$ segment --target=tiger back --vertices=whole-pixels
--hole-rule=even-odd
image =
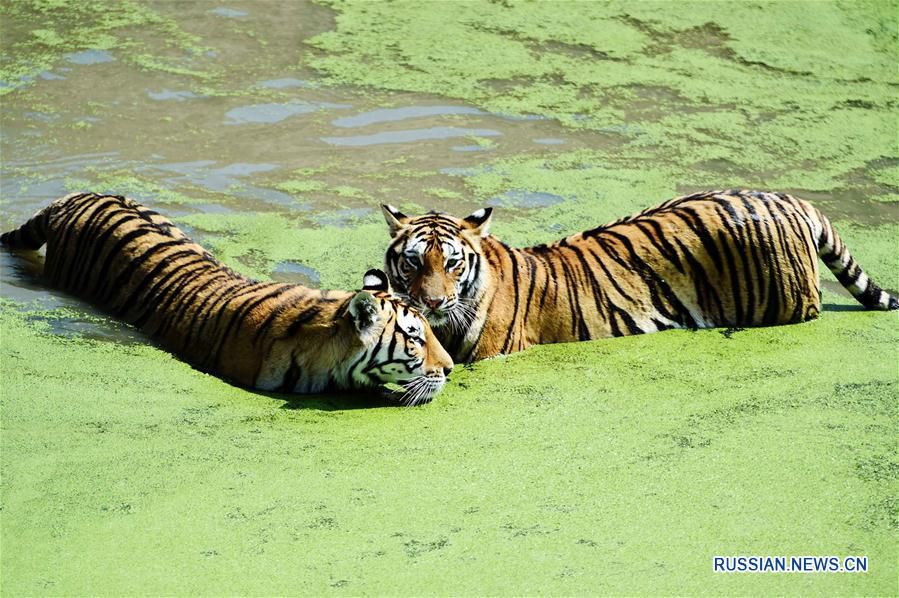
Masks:
[[[385,269],[395,289],[423,311],[456,361],[464,362],[521,350],[531,345],[646,333],[669,329],[773,325],[800,322],[816,317],[821,309],[818,262],[820,258],[861,304],[870,309],[898,309],[899,301],[870,280],[850,254],[828,219],[806,202],[786,194],[735,190],[705,192],[676,198],[632,216],[565,238],[553,244],[514,249],[489,234],[492,208],[481,209],[463,219],[437,212],[410,218],[389,205],[382,208],[393,238],[385,255]]]
[[[85,299],[158,339],[162,345],[202,370],[216,373],[243,386],[288,392],[318,392],[331,389],[370,388],[392,383],[410,385],[407,402],[429,401],[443,385],[453,363],[420,313],[392,295],[385,275],[376,269],[366,274],[362,292],[315,290],[298,285],[251,280],[229,269],[158,213],[124,197],[79,193],[56,200],[19,229],[0,235],[0,243],[13,248],[34,250],[47,243],[44,275],[51,285]]]

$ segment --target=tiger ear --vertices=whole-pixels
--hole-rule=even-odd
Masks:
[[[487,207],[476,211],[464,218],[464,222],[467,224],[469,229],[476,235],[481,238],[486,238],[489,234],[489,227],[491,222],[493,207]]]
[[[377,299],[367,291],[363,290],[356,293],[356,295],[351,299],[349,307],[349,313],[353,320],[357,329],[361,333],[366,333],[378,322],[378,310]]]
[[[389,281],[385,273],[379,269],[370,269],[365,274],[363,278],[363,290],[370,291],[391,292]]]
[[[382,211],[386,222],[390,230],[391,236],[395,236],[397,232],[406,226],[411,219],[389,204],[381,204]]]

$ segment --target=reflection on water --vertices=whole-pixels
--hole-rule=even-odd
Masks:
[[[168,177],[163,180],[167,183],[174,184],[185,182],[215,191],[224,192],[240,184],[239,179],[258,173],[270,172],[280,167],[275,164],[267,164],[235,163],[216,168],[211,168],[218,162],[211,160],[199,160],[201,161],[153,165],[143,169],[145,171],[151,168],[160,171],[178,173],[179,177]]]
[[[487,206],[500,207],[533,208],[548,207],[562,202],[566,199],[556,194],[541,192],[536,192],[519,189],[515,189],[504,193],[487,201]]]
[[[344,128],[350,128],[361,127],[379,123],[396,121],[433,116],[458,115],[482,115],[486,113],[477,108],[466,106],[447,106],[438,105],[434,106],[411,106],[395,108],[370,110],[356,115],[338,118],[330,122],[333,126]]]
[[[469,152],[486,151],[494,148],[490,146],[472,145],[466,145],[462,146],[454,146],[450,149],[457,152]]]
[[[208,11],[212,14],[219,16],[231,18],[239,18],[248,16],[249,12],[234,9],[226,7],[219,7]]]
[[[331,145],[357,147],[384,144],[392,144],[444,139],[456,137],[492,137],[502,135],[499,131],[492,129],[483,129],[452,127],[430,127],[432,128],[394,131],[386,131],[367,135],[338,137],[322,137],[322,140]]]
[[[159,101],[174,100],[181,101],[203,97],[187,90],[175,91],[163,89],[161,91],[155,92],[148,90],[147,94],[151,99]]]
[[[273,271],[271,275],[272,279],[276,281],[294,284],[300,284],[307,287],[318,288],[320,285],[320,275],[315,269],[300,263],[286,261],[278,264]]]
[[[54,73],[50,71],[43,71],[38,74],[38,77],[44,80],[64,80],[65,78],[64,76]]]
[[[66,54],[65,57],[68,62],[79,65],[88,65],[113,62],[115,59],[110,53],[104,50],[96,50],[92,49],[74,53]]]
[[[261,81],[257,84],[261,87],[273,89],[282,89],[300,87],[315,87],[315,85],[307,81],[289,77],[288,78],[284,78]]]
[[[273,103],[244,106],[232,109],[225,113],[226,120],[224,124],[229,125],[253,123],[276,123],[295,115],[315,112],[326,109],[345,109],[351,107],[346,104],[338,104],[326,102],[313,103],[296,100],[281,104]]]

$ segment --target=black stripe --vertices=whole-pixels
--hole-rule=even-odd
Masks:
[[[530,281],[525,306],[524,314],[522,320],[523,336],[526,336],[527,324],[531,303],[535,287],[537,275],[537,267],[535,258],[527,254],[522,254],[528,266],[528,270]]]
[[[281,338],[290,338],[297,334],[300,328],[310,322],[320,314],[321,309],[317,306],[314,305],[306,309],[296,316],[290,325],[285,331]]]
[[[120,210],[111,209],[106,211],[104,218],[98,222],[92,231],[82,231],[82,238],[86,237],[90,244],[86,244],[83,250],[76,251],[80,257],[71,267],[71,271],[75,273],[74,280],[82,283],[75,289],[80,293],[88,294],[94,290],[89,284],[91,280],[91,272],[97,258],[104,248],[96,242],[98,238],[109,224],[111,220],[117,216],[127,212]]]
[[[737,326],[745,324],[744,313],[742,303],[738,272],[735,261],[728,244],[725,231],[719,231],[719,237],[721,241],[724,254],[728,265],[729,275],[731,286],[731,295],[736,312],[735,315],[735,321],[726,323]]]
[[[274,307],[257,328],[254,337],[254,341],[258,341],[274,324],[275,320],[287,310],[295,307],[298,304],[310,298],[302,293],[300,293],[287,301],[283,301]]]
[[[154,291],[169,277],[175,272],[168,272],[165,278],[159,279],[159,275],[168,267],[172,265],[171,261],[184,257],[197,256],[193,250],[181,250],[167,256],[163,259],[159,260],[151,270],[145,274],[127,296],[118,295],[120,302],[113,315],[120,317],[137,302],[143,292],[149,285],[153,285],[145,297],[145,301],[151,297]],[[111,297],[104,298],[104,302],[111,303],[116,294],[124,290],[126,284],[130,279],[132,272],[128,272],[129,278],[116,279],[116,284],[110,286]],[[140,257],[145,258],[151,257],[157,253],[156,248],[159,246],[154,246]]]
[[[232,313],[223,333],[219,338],[211,354],[214,360],[213,363],[218,364],[221,351],[227,339],[235,328],[240,325],[249,313],[264,302],[277,297],[292,288],[294,285],[279,285],[264,295],[247,301],[239,307]]]
[[[716,243],[702,221],[701,217],[692,208],[680,206],[680,207],[669,212],[686,224],[697,236],[703,245],[706,251],[712,259],[716,267],[719,271],[724,266]]]
[[[172,303],[182,298],[184,289],[200,275],[204,272],[191,267],[188,271],[180,273],[181,275],[173,278],[168,286],[160,290],[160,295],[152,301],[150,313],[163,314],[158,327],[155,331],[151,331],[152,334],[159,334],[162,328],[172,315],[171,307]],[[192,261],[187,263],[179,264],[178,269],[199,264],[208,266],[208,263],[201,259]],[[142,328],[146,321],[143,319],[135,324]]]
[[[123,224],[132,222],[134,219],[133,214],[123,210],[114,212],[117,215],[124,215],[121,219],[112,224],[104,223],[105,228],[101,231],[93,241],[92,247],[88,250],[90,255],[85,259],[85,263],[89,265],[93,269],[106,246],[109,239],[118,228]],[[103,281],[97,277],[91,278],[92,271],[87,278],[87,282],[95,280],[95,286],[82,285],[82,291],[88,298],[94,298],[98,291],[98,287]]]
[[[194,305],[194,301],[199,293],[203,290],[216,283],[220,283],[229,276],[219,268],[217,263],[210,263],[210,268],[202,273],[207,276],[202,280],[197,280],[200,284],[196,287],[182,293],[172,305],[170,311],[162,322],[156,334],[163,335],[167,332],[169,327],[182,320],[188,309]]]
[[[60,287],[69,288],[73,280],[79,280],[74,276],[76,272],[80,275],[89,264],[85,254],[96,236],[96,231],[100,230],[117,211],[108,209],[117,203],[114,199],[102,198],[106,200],[94,202],[95,210],[86,220],[77,224],[76,236],[73,242],[74,247],[66,250],[71,259],[64,275],[60,277]]]
[[[120,238],[113,244],[101,266],[97,271],[97,279],[98,283],[95,294],[99,299],[101,303],[106,303],[110,295],[118,290],[112,287],[108,278],[108,274],[114,260],[122,256],[122,250],[138,238],[154,232],[153,230],[141,226],[128,232]]]
[[[562,265],[572,318],[572,334],[577,334],[577,338],[581,341],[590,340],[589,330],[578,298],[577,283],[577,277],[572,268],[568,263],[566,258],[560,251],[559,256],[560,258],[559,263]]]
[[[671,320],[676,321],[690,328],[697,328],[697,323],[663,277],[659,276],[650,265],[638,256],[630,240],[625,236],[610,230],[605,233],[621,242],[630,255],[632,263],[638,270],[649,288],[653,302],[657,309],[663,305],[659,299],[665,298],[672,310],[665,309],[668,313],[659,310],[662,315]],[[612,253],[607,246],[607,252]],[[657,294],[661,292],[662,298]]]
[[[251,284],[247,281],[239,278],[234,278],[231,285],[223,284],[218,295],[208,295],[201,303],[191,323],[192,324],[183,342],[183,350],[188,347],[194,336],[201,339],[207,323],[214,318],[213,332],[214,331],[225,310],[226,305],[234,298],[260,285]],[[203,316],[203,310],[209,308]]]
[[[163,276],[156,280],[155,284],[144,295],[140,304],[133,306],[142,310],[132,318],[132,323],[139,328],[142,328],[153,314],[161,310],[161,302],[171,290],[177,288],[178,282],[195,275],[192,269],[185,272],[183,269],[203,262],[202,258],[192,260],[188,259],[177,264]],[[139,299],[139,291],[135,291],[129,295],[128,301],[124,301],[119,308],[118,315],[126,314],[131,307],[130,303]],[[143,286],[143,280],[140,285]]]
[[[583,253],[576,245],[569,244],[565,247],[571,250],[577,258],[586,277],[590,287],[596,307],[598,315],[603,317],[608,310],[606,310],[604,293],[597,280],[591,268],[587,262]]]
[[[118,274],[112,283],[110,288],[114,290],[119,290],[126,286],[135,272],[148,260],[153,257],[159,256],[159,253],[168,248],[189,243],[185,240],[174,240],[170,241],[161,242],[149,248],[140,255],[132,259]],[[160,261],[149,274],[142,279],[140,284],[144,285],[149,283],[153,277],[173,259],[184,256],[191,255],[199,255],[192,249],[188,249],[165,255],[159,257]]]
[[[519,292],[517,256],[515,256],[510,248],[503,244],[500,244],[505,251],[511,261],[514,302],[512,318],[508,325],[508,330],[506,338],[503,344],[502,353],[506,353],[510,350],[513,336],[517,322],[518,315],[520,304]]]
[[[53,283],[58,286],[59,277],[67,272],[68,260],[73,256],[68,250],[69,238],[76,233],[76,223],[84,213],[92,207],[97,197],[92,194],[87,194],[74,199],[59,207],[58,216],[58,221],[53,224],[56,237],[53,244],[53,252],[48,246],[47,262]],[[77,203],[76,200],[84,199],[84,203]],[[66,209],[71,209],[67,214]]]
[[[677,269],[682,274],[686,273],[675,249],[667,239],[659,222],[653,218],[649,218],[644,220],[638,220],[634,222],[635,226],[645,235],[647,239],[659,253],[663,257],[670,261]],[[648,225],[653,229],[654,235],[649,232],[642,225]]]
[[[707,315],[707,308],[711,308],[713,302],[717,307],[718,315],[713,324],[720,325],[729,322],[724,312],[723,304],[715,286],[709,277],[701,263],[696,259],[685,245],[677,238],[675,238],[687,263],[690,265],[691,271],[690,278],[693,280],[695,289],[698,297],[704,297],[709,300],[707,306],[702,306],[704,313],[703,315]]]
[[[285,373],[281,384],[277,390],[279,392],[293,392],[301,375],[301,370],[296,363],[293,354],[291,357],[290,364]]]
[[[595,253],[592,249],[588,247],[588,251],[595,260],[604,273],[606,278],[623,298],[629,301],[633,302],[633,297],[620,286],[615,278],[608,269],[601,257]],[[605,248],[594,239],[593,242],[594,246],[598,249],[605,250]]]

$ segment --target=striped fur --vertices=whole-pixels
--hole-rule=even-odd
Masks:
[[[17,230],[0,235],[0,243],[9,247],[34,250],[47,243],[44,275],[52,285],[83,298],[160,340],[161,344],[202,370],[214,373],[244,386],[267,390],[308,393],[334,389],[370,388],[389,383],[408,384],[408,402],[428,401],[441,388],[453,362],[436,339],[424,317],[391,294],[385,275],[377,270],[366,273],[364,290],[357,292],[311,290],[302,286],[250,280],[226,267],[161,215],[124,197],[79,193],[56,200]]]
[[[511,248],[489,234],[490,209],[479,210],[463,220],[436,211],[411,219],[389,206],[382,206],[393,238],[386,253],[386,270],[397,293],[405,295],[428,317],[442,342],[458,362],[467,362],[542,344],[653,332],[673,328],[756,326],[801,322],[816,317],[821,309],[818,267],[819,257],[861,304],[870,309],[898,309],[899,301],[872,282],[854,260],[827,218],[806,202],[786,194],[735,190],[704,192],[678,198],[601,227],[570,236],[555,243],[521,249]]]

